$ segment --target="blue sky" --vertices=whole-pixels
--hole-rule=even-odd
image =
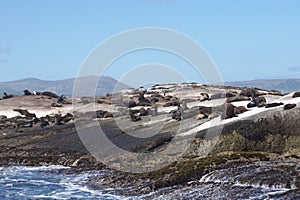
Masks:
[[[0,0],[0,66],[1,70],[0,81],[5,81],[31,77],[50,80],[75,77],[82,63],[96,46],[111,36],[130,29],[148,27],[158,27],[172,29],[183,33],[197,41],[207,52],[216,64],[224,81],[246,80],[268,78],[283,78],[300,77],[300,1],[294,0],[235,1],[231,0],[217,1],[185,0],[106,0],[80,0],[53,0],[49,1],[31,0]],[[176,70],[185,75],[189,81],[199,81],[192,70],[187,70],[188,66],[181,60],[165,53],[147,51],[134,53],[121,59],[110,68],[105,75],[119,78],[132,66],[145,63],[156,62],[171,65]]]

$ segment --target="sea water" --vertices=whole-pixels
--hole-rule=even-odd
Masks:
[[[13,200],[18,199],[22,200],[25,199],[97,199],[110,200],[121,199],[121,197],[108,194],[104,194],[100,191],[89,188],[87,182],[88,179],[94,176],[99,176],[99,173],[92,172],[86,173],[61,173],[61,169],[68,171],[66,167],[60,166],[42,166],[38,167],[16,166],[10,167],[0,167],[0,199],[9,199]]]
[[[108,172],[102,171],[80,172],[74,173],[71,168],[67,168],[62,166],[46,166],[34,167],[20,166],[0,167],[0,200],[5,199],[11,200],[20,199],[94,199],[108,200],[123,199],[131,200],[148,199],[160,199],[164,200],[187,199],[279,199],[300,199],[300,194],[294,193],[287,196],[281,196],[292,190],[297,188],[293,184],[289,184],[289,187],[280,182],[283,175],[278,172],[268,174],[268,171],[273,170],[273,165],[250,165],[246,166],[213,171],[204,176],[199,180],[190,182],[183,186],[176,186],[163,188],[151,193],[133,196],[120,196],[114,195],[113,189],[108,190],[94,189],[88,185],[88,179],[101,176]],[[276,180],[276,184],[271,185],[267,182],[274,182],[271,180]],[[287,173],[285,176],[289,176]]]

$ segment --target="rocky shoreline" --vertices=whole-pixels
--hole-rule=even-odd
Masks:
[[[84,112],[80,111],[71,114],[76,118],[63,122],[63,118],[68,112],[58,115],[63,123],[59,123],[55,120],[47,126],[36,126],[12,128],[2,126],[0,130],[0,166],[19,165],[62,165],[71,167],[75,170],[110,170],[105,176],[90,179],[89,183],[95,188],[115,188],[113,194],[128,195],[146,194],[163,188],[176,186],[183,187],[193,184],[197,185],[199,180],[208,174],[216,170],[235,168],[251,164],[273,162],[275,171],[280,171],[284,174],[293,174],[293,180],[286,180],[286,187],[291,189],[290,193],[299,193],[300,183],[300,172],[299,168],[300,160],[300,113],[299,100],[296,106],[290,109],[284,109],[282,104],[274,105],[275,108],[254,108],[261,112],[257,112],[248,107],[246,113],[238,114],[238,117],[222,117],[217,109],[215,117],[211,111],[203,110],[203,106],[218,102],[219,88],[215,87],[192,85],[192,88],[208,92],[213,90],[214,94],[209,93],[217,100],[200,98],[205,95],[200,94],[195,98],[183,90],[181,94],[174,95],[174,90],[170,91],[173,86],[158,86],[141,94],[138,90],[122,97],[124,101],[130,102],[125,106],[138,111],[130,113],[121,109],[125,105],[120,106],[119,100],[108,95],[97,100],[97,104],[104,107],[110,105],[119,106],[99,112],[88,111]],[[164,150],[169,143],[174,140],[184,140],[188,137],[193,136],[191,144],[180,158],[159,170],[141,173],[134,173],[124,172],[113,169],[94,158],[86,148],[76,130],[78,123],[90,129],[96,123],[100,125],[110,140],[115,144],[131,152],[155,152]],[[253,96],[248,99],[232,96],[247,90],[235,87],[228,89],[224,97],[234,103],[234,108],[254,101],[254,95],[276,100],[265,102],[265,105],[281,101],[291,105],[297,97],[292,98],[296,93],[285,96],[273,91],[254,90],[245,96]],[[218,137],[207,137],[207,129],[204,125],[209,122],[215,123],[215,127],[222,126],[221,133]],[[163,119],[163,126],[159,133],[152,137],[147,137],[147,131],[161,125]],[[85,107],[81,109],[86,109],[94,102],[87,98],[74,102]],[[115,159],[125,163],[130,159],[126,153],[115,156]],[[207,144],[215,144],[210,152],[203,158],[203,147]],[[145,136],[145,139],[136,139],[123,132],[130,131],[133,135]],[[263,184],[275,185],[277,176]],[[47,104],[56,102],[57,97],[49,97]],[[185,102],[188,106],[184,112],[180,110]],[[16,109],[29,110],[33,108],[23,106]],[[170,99],[166,98],[162,93],[169,93]],[[146,111],[150,112],[144,116],[139,113]],[[16,97],[12,97],[1,101],[8,101]],[[141,118],[135,122],[133,116]],[[187,98],[173,98],[181,95]],[[204,115],[200,118],[194,117],[199,114]],[[36,101],[36,97],[30,97],[32,101]],[[32,116],[32,120],[42,117]],[[126,126],[120,128],[123,121]],[[152,114],[150,121],[147,117]],[[29,118],[28,114],[22,118]],[[12,119],[7,117],[6,122]],[[62,108],[70,106],[65,104]],[[155,108],[157,113],[153,114]],[[153,100],[154,96],[158,100]]]

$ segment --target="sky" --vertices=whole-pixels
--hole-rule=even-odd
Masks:
[[[109,38],[122,32],[138,28],[155,27],[174,30],[191,38],[203,47],[217,67],[223,81],[234,81],[258,79],[298,78],[300,74],[300,1],[296,0],[245,0],[241,1],[237,0],[143,0],[53,0],[49,1],[35,0],[0,0],[0,82],[21,79],[30,77],[48,80],[55,80],[76,77],[83,63],[94,49]],[[157,63],[169,66],[187,80],[199,82],[199,77],[191,65],[181,58],[168,52],[147,49],[130,53],[121,57],[109,66],[103,75],[107,75],[117,79],[122,79],[137,66],[149,63]]]

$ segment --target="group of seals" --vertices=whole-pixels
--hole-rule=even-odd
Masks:
[[[247,108],[260,107],[262,107],[266,105],[266,101],[265,97],[259,96],[252,98],[252,100],[247,104]]]
[[[42,128],[49,125],[53,124],[54,125],[63,125],[74,119],[72,114],[70,113],[65,114],[67,115],[62,116],[61,114],[57,114],[53,116],[47,115],[43,117],[38,118],[34,113],[30,113],[28,110],[22,109],[15,109],[13,110],[20,113],[20,115],[10,118],[5,117],[7,116],[1,116],[0,119],[0,128],[15,128],[17,132],[18,131],[21,131],[20,128],[29,128],[34,126],[39,126]]]
[[[114,115],[110,112],[102,110],[97,110],[96,113],[96,118],[112,118],[113,116]]]

